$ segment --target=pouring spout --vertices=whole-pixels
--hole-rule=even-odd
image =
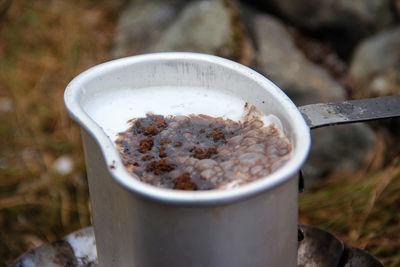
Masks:
[[[310,129],[340,124],[366,121],[389,118],[400,117],[400,95],[396,95],[394,96],[390,96],[347,101],[340,102],[324,103],[312,104],[298,107],[307,123]]]

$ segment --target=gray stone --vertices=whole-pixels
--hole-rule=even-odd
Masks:
[[[398,18],[400,15],[400,0],[394,0],[394,3],[395,11]]]
[[[189,3],[170,26],[163,32],[158,40],[153,47],[153,51],[192,51],[210,54],[214,54],[226,57],[232,57],[234,50],[233,30],[232,26],[230,13],[227,7],[220,0],[204,0]]]
[[[353,57],[350,68],[350,75],[357,88],[357,95],[361,97],[380,96],[396,94],[400,94],[400,27],[397,27],[378,34],[363,41],[357,48]]]
[[[310,62],[296,46],[292,37],[285,26],[275,18],[265,15],[256,15],[253,22],[253,29],[254,37],[258,51],[256,59],[256,69],[260,72],[264,74],[288,94],[297,105],[302,105],[328,101],[343,100],[345,97],[344,89],[332,78],[326,70]]]
[[[333,79],[325,69],[310,62],[296,46],[292,37],[284,25],[274,18],[266,15],[256,15],[253,24],[254,37],[258,49],[257,62],[257,70],[264,74],[279,86],[298,105],[311,104],[321,102],[341,101],[345,99],[344,89]],[[354,124],[356,125],[337,126],[312,130],[312,145],[310,155],[304,167],[305,174],[308,180],[315,180],[337,171],[348,170],[356,170],[362,167],[365,158],[373,147],[375,137],[370,128],[363,124]]]
[[[197,52],[217,55],[235,60],[248,65],[252,62],[254,50],[242,27],[236,5],[233,0],[200,0],[196,1],[174,0],[148,0],[133,3],[122,12],[117,27],[112,52],[112,56],[119,57],[143,53],[173,51],[184,51]]]
[[[312,144],[309,157],[303,168],[305,175],[307,186],[311,186],[314,181],[335,172],[350,171],[355,171],[360,169],[364,164],[366,159],[373,149],[375,141],[375,135],[366,124],[359,123],[357,124],[351,124],[315,129],[311,131],[312,139]]]
[[[162,33],[174,19],[187,1],[181,0],[146,0],[148,1],[134,2],[130,5],[121,13],[116,30],[112,52],[113,56],[120,57],[136,54],[151,52],[151,47],[158,39]]]
[[[355,29],[355,27],[369,27],[380,28],[389,24],[394,20],[394,16],[390,0],[352,0],[354,1],[342,0],[335,1],[327,0],[305,0],[301,1],[281,0],[274,0],[275,5],[278,7],[280,11],[289,17],[295,22],[312,29],[322,28],[327,26],[342,25]]]
[[[254,58],[254,49],[251,42],[244,29],[240,17],[238,3],[233,0],[199,0],[195,1],[175,0],[148,0],[136,2],[136,0],[121,13],[116,30],[112,52],[113,57],[120,57],[144,53],[174,51],[185,51],[212,54],[235,60],[245,65],[252,65]]]
[[[271,0],[272,4],[278,11],[281,14],[295,25],[317,33],[326,37],[337,41],[339,46],[343,46],[344,42],[353,45],[359,40],[372,33],[383,29],[394,23],[396,19],[395,11],[393,7],[392,0],[306,0]]]

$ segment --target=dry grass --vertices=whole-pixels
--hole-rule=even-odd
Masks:
[[[385,266],[391,267],[400,266],[400,215],[399,211],[400,203],[400,197],[398,193],[400,189],[400,157],[396,157],[382,169],[382,156],[388,154],[381,150],[382,154],[374,154],[364,169],[356,173],[344,173],[333,176],[322,182],[315,188],[300,196],[300,220],[304,223],[317,225],[333,233],[345,242],[367,250],[382,260]]]
[[[0,230],[0,266],[3,259],[7,265],[23,252],[42,243],[55,240],[72,231],[90,224],[88,196],[79,130],[68,117],[62,101],[65,85],[78,73],[91,66],[109,59],[109,49],[116,20],[115,11],[106,0],[95,1],[85,0],[61,1],[40,0],[36,1],[14,0],[6,13],[1,10],[10,1],[0,0]],[[400,170],[398,158],[382,170],[382,161],[369,166],[366,172],[355,174],[347,174],[329,179],[317,188],[301,196],[301,222],[315,224],[330,230],[349,243],[368,249],[384,261],[389,266],[400,266],[400,232],[398,208],[400,204]],[[75,165],[70,173],[62,175],[54,171],[53,162],[61,156],[69,156]],[[382,155],[385,146],[382,142],[377,154]]]
[[[0,101],[13,103],[11,109],[3,108],[0,112],[0,226],[0,258],[8,263],[24,251],[41,243],[54,240],[72,231],[90,224],[88,197],[80,139],[79,128],[69,119],[63,104],[63,94],[65,86],[77,74],[90,66],[109,59],[108,52],[111,41],[115,19],[112,9],[103,1],[53,1],[21,1],[13,1],[6,16],[0,17]],[[53,164],[59,156],[68,156],[74,161],[73,171],[63,176],[54,171]],[[1,6],[6,1],[0,1]]]
[[[346,242],[353,245],[367,250],[382,260],[386,266],[400,266],[400,233],[399,229],[400,217],[398,210],[400,203],[400,198],[398,194],[400,187],[400,167],[397,160],[394,164],[382,170],[361,179],[353,179],[354,177],[347,175],[330,179],[319,189],[309,193],[300,198],[300,207],[301,221],[312,224],[317,225],[330,231]]]

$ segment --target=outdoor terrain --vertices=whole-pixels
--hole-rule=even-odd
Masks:
[[[77,229],[90,225],[90,207],[79,128],[68,116],[63,103],[64,88],[72,78],[84,70],[99,63],[112,59],[110,51],[119,11],[124,2],[79,0],[63,1],[40,0],[36,1],[18,0],[14,1],[0,0],[0,266],[9,264],[22,253],[45,242],[53,241]],[[389,267],[400,266],[400,156],[400,140],[387,138],[391,131],[399,131],[391,121],[383,123],[371,123],[377,137],[375,148],[362,170],[353,173],[345,172],[329,177],[300,195],[300,222],[315,225],[330,231],[346,242],[370,251]]]

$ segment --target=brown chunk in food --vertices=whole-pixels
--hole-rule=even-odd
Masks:
[[[175,141],[174,144],[175,147],[178,147],[182,145],[182,142],[180,141]]]
[[[160,116],[157,116],[154,121],[153,124],[154,125],[160,128],[165,128],[166,126],[166,124],[164,118]]]
[[[130,172],[139,177],[141,181],[158,186],[183,190],[204,190],[229,188],[234,187],[265,177],[286,161],[291,150],[291,146],[285,138],[281,138],[277,129],[271,126],[265,127],[262,121],[256,118],[250,121],[236,122],[219,118],[214,118],[203,115],[191,115],[184,118],[180,117],[156,115],[149,114],[145,118],[131,119],[132,127],[125,132],[120,133],[116,143],[124,164]]]
[[[143,131],[143,134],[147,136],[153,136],[158,134],[159,132],[159,131],[155,126],[151,125],[149,126],[144,126],[142,127]]]
[[[153,146],[153,142],[152,138],[145,138],[140,141],[139,148],[138,147],[139,152],[144,153],[151,150],[152,146]]]
[[[150,155],[146,155],[142,157],[143,162],[144,161],[148,161],[154,158],[154,156]]]
[[[162,145],[166,144],[171,143],[171,140],[167,139],[160,139],[160,145]]]
[[[188,172],[184,172],[179,176],[174,179],[173,180],[174,185],[173,189],[184,190],[197,190],[197,186],[195,182],[192,181],[189,173]]]
[[[175,170],[175,166],[169,162],[165,160],[160,160],[158,161],[151,161],[146,167],[146,171],[149,172],[154,172],[154,174],[158,175],[164,173],[172,171],[174,168]]]
[[[207,133],[207,134],[208,137],[212,137],[215,143],[216,142],[220,140],[225,140],[225,136],[224,132],[220,129],[215,128],[209,133]]]
[[[165,150],[165,147],[161,147],[159,150],[159,157],[167,157],[167,154]]]
[[[193,152],[193,157],[199,159],[203,159],[210,158],[212,155],[217,153],[217,147],[214,146],[204,150],[204,151],[200,148],[196,148],[195,146],[192,150]]]

